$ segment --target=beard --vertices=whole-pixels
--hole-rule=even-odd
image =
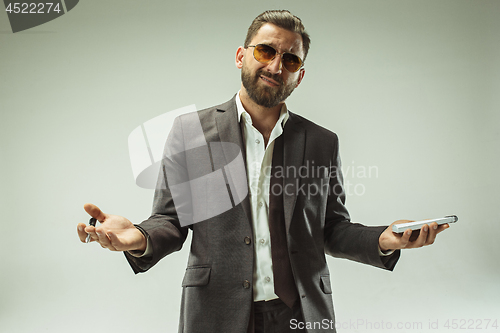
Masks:
[[[285,100],[292,93],[296,86],[297,82],[292,82],[291,84],[285,85],[281,76],[267,72],[262,69],[258,69],[254,76],[247,67],[243,64],[241,75],[242,83],[250,98],[258,105],[268,108],[274,107]],[[279,83],[280,85],[276,87],[267,86],[259,84],[260,76],[268,77]]]

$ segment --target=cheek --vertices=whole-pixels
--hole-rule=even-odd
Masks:
[[[292,86],[296,87],[298,83],[299,77],[300,76],[293,74],[295,75],[289,75],[285,78],[284,76],[283,78],[286,83],[287,86]]]
[[[249,57],[243,57],[241,65],[241,67],[246,69],[248,69],[246,70],[251,69],[251,63],[248,58]]]

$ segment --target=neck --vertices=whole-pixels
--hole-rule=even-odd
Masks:
[[[263,135],[267,142],[271,132],[279,118],[282,107],[284,102],[280,103],[276,106],[272,108],[267,108],[259,105],[254,102],[248,95],[244,87],[242,86],[239,96],[242,104],[246,111],[248,112],[252,119],[253,126]]]

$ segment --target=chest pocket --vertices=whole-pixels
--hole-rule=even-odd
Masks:
[[[197,266],[195,267],[188,267],[184,276],[182,283],[182,287],[187,287],[200,286],[207,285],[210,279],[211,267],[205,266]]]

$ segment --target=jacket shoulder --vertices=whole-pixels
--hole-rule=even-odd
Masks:
[[[303,128],[307,131],[308,135],[312,135],[320,139],[334,140],[336,142],[338,141],[338,137],[336,133],[320,125],[319,125],[308,119],[295,113],[289,111],[290,117],[294,120],[297,125]]]
[[[197,119],[201,124],[205,132],[215,127],[215,119],[218,114],[234,110],[237,115],[236,106],[234,96],[232,99],[224,103],[218,105],[187,113],[177,116],[176,119],[179,124],[190,123]],[[193,115],[197,115],[198,117],[193,118]],[[234,117],[236,118],[236,114]]]
[[[223,112],[235,110],[236,112],[236,106],[235,97],[233,97],[233,98],[226,102],[215,106],[210,107],[197,111],[196,111],[201,119],[206,119],[212,117],[213,117],[219,112]]]

